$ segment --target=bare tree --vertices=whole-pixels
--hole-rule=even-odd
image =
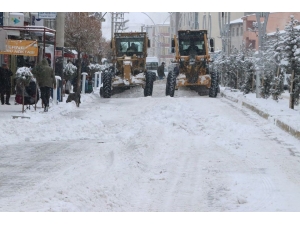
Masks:
[[[100,49],[99,53],[100,57],[100,61],[103,58],[108,58],[106,59],[111,60],[112,56],[112,50],[110,44],[111,46],[111,42],[106,40],[105,38],[101,38]]]
[[[81,69],[81,60],[82,62],[81,55],[82,53],[89,54],[99,54],[99,49],[101,38],[101,25],[100,21],[96,18],[91,16],[86,12],[71,12],[66,14],[65,23],[65,46],[74,48],[78,52],[77,75],[77,84],[76,93],[80,93]]]

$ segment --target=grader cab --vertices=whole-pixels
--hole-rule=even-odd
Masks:
[[[166,95],[174,97],[175,90],[179,89],[181,87],[189,87],[193,90],[197,91],[200,96],[209,95],[209,97],[216,97],[218,92],[218,78],[216,74],[209,70],[210,56],[209,52],[214,52],[214,47],[213,38],[208,41],[207,34],[207,30],[179,30],[177,38],[175,34],[172,43],[172,52],[175,53],[175,58],[173,62],[177,64],[174,70],[169,72],[167,79],[166,88]]]
[[[148,72],[146,68],[146,64],[147,50],[150,46],[150,40],[149,40],[146,32],[130,32],[126,33],[115,33],[111,45],[113,52],[113,66],[110,71],[103,72],[103,86],[100,90],[100,95],[106,98],[110,98],[112,94],[117,93],[135,86],[141,85],[144,89],[144,96],[151,96],[153,89],[153,83],[155,79],[155,74],[152,72]]]

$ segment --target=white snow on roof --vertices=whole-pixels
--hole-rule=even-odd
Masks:
[[[243,21],[240,17],[239,19],[234,20],[230,22],[230,24],[243,23]]]

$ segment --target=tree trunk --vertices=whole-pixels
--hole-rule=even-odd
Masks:
[[[252,93],[254,90],[254,73],[252,76]]]
[[[238,71],[237,69],[236,76],[236,89],[238,89]]]
[[[24,91],[25,87],[23,81],[22,83],[22,113],[26,112],[25,111],[24,106]]]
[[[294,87],[294,80],[293,82],[294,78],[294,69],[292,72],[291,80],[290,93],[289,108],[294,109],[294,101],[295,103],[294,99],[294,95],[293,91]]]
[[[79,94],[80,94],[81,88],[80,90],[81,81],[82,83],[81,78],[81,53],[82,52],[78,51],[78,63],[77,68],[78,66],[77,71],[77,86],[76,93]]]
[[[276,77],[278,78],[279,77],[279,73],[280,67],[278,66]],[[279,82],[279,80],[277,84],[276,82],[274,89],[276,90],[277,89],[277,85]]]
[[[35,95],[35,108],[34,106],[36,112],[37,97],[38,90],[37,81],[36,82],[36,88],[35,92],[36,90]]]

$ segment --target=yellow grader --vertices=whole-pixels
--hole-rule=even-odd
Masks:
[[[109,71],[104,72],[102,77],[103,81],[103,85],[100,89],[100,95],[106,98],[110,98],[112,94],[117,93],[130,88],[131,87],[142,85],[144,89],[144,96],[152,96],[153,87],[153,83],[155,79],[155,73],[147,71],[146,66],[147,48],[151,47],[150,46],[150,40],[149,40],[146,32],[127,32],[122,33],[114,33],[114,37],[111,43],[111,47],[113,51],[113,68]]]
[[[214,47],[213,38],[208,41],[207,34],[207,30],[179,30],[177,38],[175,34],[172,40],[172,53],[176,52],[175,53],[175,58],[173,62],[177,65],[174,70],[169,72],[167,79],[166,86],[166,95],[168,96],[174,97],[175,90],[179,89],[181,87],[189,87],[193,90],[197,91],[200,96],[208,95],[210,97],[216,97],[219,90],[218,80],[218,76],[213,72],[209,71],[210,56],[209,52],[214,52]]]

